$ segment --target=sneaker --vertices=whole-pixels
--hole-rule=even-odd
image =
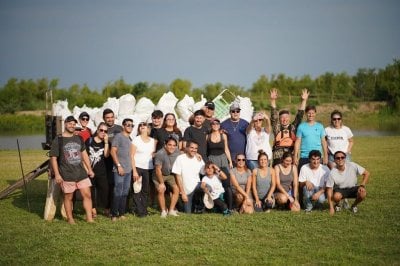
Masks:
[[[230,216],[231,214],[230,210],[229,209],[225,209],[227,210],[223,211],[223,216]]]
[[[353,213],[357,213],[358,211],[358,210],[357,206],[353,206],[351,209],[351,210]]]
[[[337,205],[335,207],[335,212],[340,212],[341,210],[341,206]]]
[[[166,212],[168,211],[164,210],[161,212],[161,218],[166,218],[168,213]]]
[[[350,207],[347,197],[345,200],[344,198],[343,204],[343,208],[347,210],[351,208]]]
[[[306,214],[310,214],[312,211],[312,209],[308,208],[306,208],[305,211]]]
[[[170,210],[168,213],[168,215],[177,217],[178,216],[179,216],[177,211],[175,210]]]

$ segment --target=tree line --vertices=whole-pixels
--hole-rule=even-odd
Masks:
[[[54,100],[63,100],[68,99],[69,107],[77,106],[100,107],[110,97],[119,97],[128,93],[134,95],[137,100],[144,96],[156,103],[164,93],[171,91],[178,99],[182,99],[186,94],[192,96],[196,101],[200,100],[202,95],[207,99],[213,99],[226,88],[236,95],[250,98],[256,110],[267,108],[269,103],[269,88],[277,87],[281,96],[281,102],[288,103],[295,103],[300,100],[298,96],[302,88],[309,88],[312,97],[309,102],[316,104],[328,102],[346,103],[350,102],[387,101],[387,109],[391,112],[400,112],[400,59],[394,59],[392,63],[382,69],[368,68],[360,68],[354,76],[349,75],[345,72],[339,73],[327,72],[315,78],[308,75],[292,78],[284,74],[263,75],[248,88],[235,85],[225,85],[219,82],[212,84],[206,84],[199,88],[194,88],[189,80],[176,79],[169,84],[142,82],[134,84],[129,84],[122,78],[112,82],[108,82],[100,91],[91,89],[86,85],[75,84],[67,88],[59,88],[59,80],[43,78],[36,80],[29,80],[10,78],[4,86],[0,87],[0,114],[31,110],[44,110],[46,106],[45,99],[45,93],[51,89]]]

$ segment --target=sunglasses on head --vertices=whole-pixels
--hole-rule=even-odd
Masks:
[[[231,113],[240,113],[240,110],[232,110]]]
[[[83,117],[79,120],[85,121],[89,121],[89,118],[85,117]]]
[[[105,129],[99,129],[99,132],[102,132],[107,133],[109,131]]]

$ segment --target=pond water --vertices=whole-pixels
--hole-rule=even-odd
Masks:
[[[27,135],[25,136],[0,136],[0,150],[17,150],[17,139],[18,139],[21,150],[33,149],[32,150],[42,149],[41,143],[46,141],[45,135]],[[352,130],[355,137],[360,136],[369,136],[373,137],[380,136],[396,136],[400,135],[400,132],[390,131],[365,130],[364,130]]]

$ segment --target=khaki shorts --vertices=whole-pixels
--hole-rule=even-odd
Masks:
[[[73,193],[75,190],[84,188],[91,187],[92,186],[91,182],[89,178],[86,178],[78,182],[72,182],[64,181],[61,183],[61,187],[64,193],[69,194],[69,193]]]
[[[176,185],[176,183],[174,175],[170,175],[166,176],[163,176],[164,183],[167,183],[171,188]],[[155,186],[157,190],[160,184],[158,181],[157,177],[154,174],[153,179],[153,181],[155,185]]]

